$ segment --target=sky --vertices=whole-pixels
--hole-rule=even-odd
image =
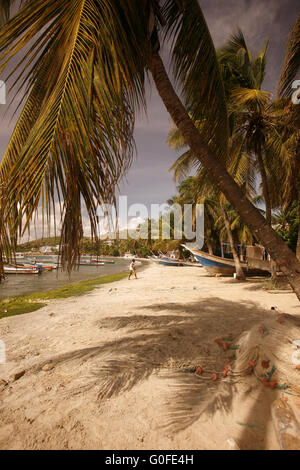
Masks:
[[[242,29],[248,46],[253,53],[257,53],[268,39],[270,40],[267,58],[267,71],[263,88],[270,92],[275,93],[277,83],[286,49],[288,34],[295,23],[299,10],[299,2],[295,0],[200,0],[199,3],[202,9],[216,47],[220,47],[238,27]],[[165,203],[170,197],[176,193],[176,187],[169,169],[172,164],[178,156],[175,151],[169,149],[166,143],[167,134],[171,124],[169,116],[155,89],[153,84],[149,86],[148,95],[147,117],[143,116],[137,116],[135,130],[135,139],[137,147],[137,155],[126,177],[120,184],[120,194],[128,196],[128,204],[137,203],[142,203],[149,207],[153,203]],[[6,117],[0,124],[0,159],[3,154],[14,126],[14,121],[9,125]]]

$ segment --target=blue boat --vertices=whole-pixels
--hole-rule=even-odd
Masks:
[[[184,263],[180,261],[177,259],[170,258],[166,257],[162,257],[164,258],[159,259],[159,263],[166,266],[184,266]]]
[[[209,273],[213,275],[220,274],[223,276],[232,276],[236,272],[234,260],[210,254],[202,251],[195,248],[190,248],[185,245],[181,245],[186,249],[192,253],[195,258]],[[251,264],[248,259],[247,262],[240,261],[241,266],[247,276],[268,275],[269,271],[267,267],[259,265]]]
[[[218,274],[225,276],[232,276],[235,272],[235,264],[233,259],[225,258],[210,254],[197,249],[192,249],[185,245],[181,245],[185,248],[191,252],[196,259],[209,273],[213,275]],[[241,265],[243,269],[247,270],[247,263],[241,261]]]

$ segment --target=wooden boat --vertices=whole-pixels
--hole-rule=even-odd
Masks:
[[[41,266],[43,271],[52,271],[53,269],[57,269],[57,264],[45,264],[42,262],[37,262],[31,261],[30,264],[33,267],[37,267]]]
[[[197,249],[192,249],[185,245],[181,245],[193,254],[196,259],[209,273],[213,275],[220,274],[223,276],[232,276],[236,272],[234,260],[232,259],[221,257],[207,253]],[[263,275],[268,274],[268,271],[264,269],[253,268],[246,262],[241,262],[241,266],[244,271],[246,275]]]
[[[198,262],[212,275],[219,274],[226,276],[232,276],[235,272],[235,264],[233,259],[224,258],[204,252],[200,250],[190,248],[185,245],[183,245],[186,249],[190,251]],[[241,262],[242,268],[247,270],[247,263]]]
[[[9,265],[4,265],[4,273],[7,274],[40,274],[42,269],[35,266],[29,266]]]
[[[162,257],[164,258],[159,259],[159,263],[166,266],[184,266],[184,263],[177,259],[170,258],[166,257]]]
[[[91,262],[99,264],[99,263],[110,264],[115,264],[115,261],[111,260],[102,259],[96,260],[98,259],[92,259]]]

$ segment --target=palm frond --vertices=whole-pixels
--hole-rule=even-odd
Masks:
[[[177,127],[176,127],[174,123],[173,125],[168,132],[167,138],[167,142],[170,148],[170,149],[177,150],[182,150],[186,145],[186,144],[182,135]]]
[[[290,34],[289,38],[286,54],[278,88],[278,92],[280,96],[290,96],[292,91],[292,82],[296,77],[299,70],[300,64],[300,13],[295,24]]]
[[[166,39],[172,38],[171,49],[171,63],[176,81],[180,85],[184,103],[194,121],[202,121],[201,135],[216,154],[225,161],[227,156],[228,134],[229,136],[226,98],[216,53],[213,42],[204,17],[197,0],[164,0],[162,11],[166,21],[164,32]]]
[[[97,237],[97,206],[103,202],[114,202],[115,187],[129,166],[134,152],[133,129],[135,110],[144,105],[144,75],[145,57],[141,50],[146,40],[146,29],[143,22],[136,32],[137,39],[131,35],[134,26],[131,22],[132,13],[137,11],[133,4],[91,0],[73,0],[69,2],[32,0],[0,30],[0,70],[4,70],[16,53],[31,42],[23,67],[20,62],[13,72],[20,72],[12,87],[26,87],[27,98],[0,167],[0,181],[8,181],[6,218],[18,206],[18,214],[11,229],[13,237],[18,230],[22,233],[29,228],[33,215],[41,209],[48,224],[58,198],[63,201],[61,251],[63,265],[72,269],[79,254],[79,242],[82,235],[82,201],[90,217],[92,235]]]
[[[232,90],[231,96],[233,101],[236,106],[241,107],[252,107],[260,109],[266,105],[270,99],[271,93],[262,90],[237,87]]]
[[[253,62],[253,74],[255,78],[256,86],[256,88],[260,89],[262,85],[263,81],[265,77],[266,65],[266,58],[269,41],[266,41],[265,45],[263,48],[254,59]]]

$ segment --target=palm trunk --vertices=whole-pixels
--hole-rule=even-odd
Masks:
[[[300,263],[293,253],[275,231],[270,226],[265,219],[246,197],[222,164],[210,150],[195,127],[186,110],[177,95],[171,83],[167,74],[163,63],[158,53],[153,52],[149,67],[159,94],[173,120],[177,126],[186,142],[202,164],[214,179],[217,185],[227,199],[237,211],[273,259],[288,278],[289,281],[300,302]]]
[[[206,242],[209,254],[214,254],[213,251],[213,249],[211,241],[208,239],[206,239]]]
[[[300,191],[298,191],[298,235],[297,239],[296,254],[297,259],[300,261]]]
[[[231,225],[226,211],[222,202],[220,204],[223,219],[224,219],[225,226],[230,244],[235,264],[236,273],[237,279],[241,280],[245,280],[246,278],[243,270],[241,264],[238,253],[235,247],[232,230],[231,229]]]
[[[259,145],[256,154],[257,152],[257,158],[261,177],[262,181],[263,191],[263,195],[265,203],[266,209],[266,219],[267,223],[271,226],[272,221],[271,220],[271,205],[269,189],[268,184],[266,171],[261,152],[261,146]],[[276,280],[277,265],[275,261],[271,259],[271,274],[272,280]]]
[[[257,158],[261,177],[262,181],[263,193],[264,200],[266,208],[266,220],[269,225],[271,225],[271,205],[269,189],[268,184],[266,171],[261,152],[261,148],[259,146],[257,153]]]

